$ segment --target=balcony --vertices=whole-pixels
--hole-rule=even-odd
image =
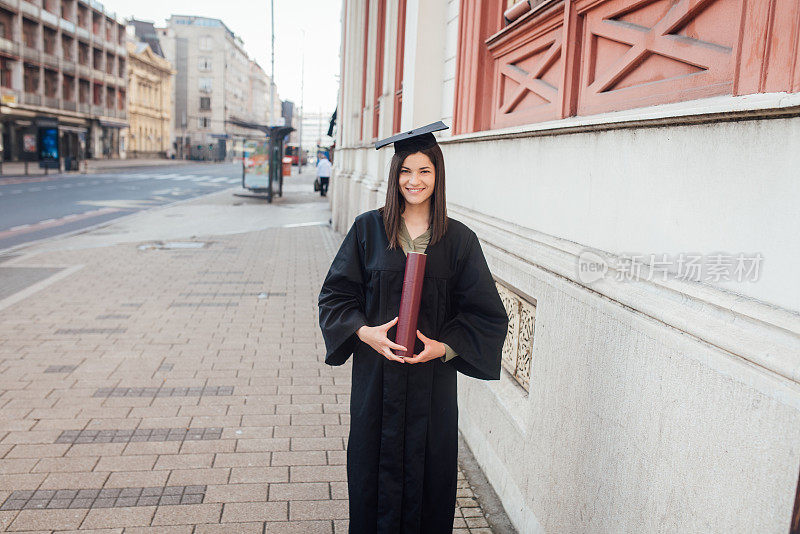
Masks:
[[[79,26],[75,28],[75,33],[76,33],[78,37],[82,37],[86,40],[88,41],[90,39],[90,35],[89,31],[85,28]]]
[[[41,20],[53,26],[58,26],[59,22],[59,17],[49,11],[42,9],[40,13]]]
[[[76,29],[75,24],[67,20],[63,19],[61,19],[58,25],[62,28],[61,29],[69,33],[75,33]]]
[[[18,0],[0,0],[0,5],[2,5],[10,7],[14,9],[14,10],[18,10],[20,1]]]
[[[18,57],[20,53],[20,44],[9,40],[0,38],[0,51],[7,54]]]
[[[36,62],[38,63],[40,60],[40,53],[38,49],[26,46],[22,46],[22,55],[25,60]]]
[[[67,59],[63,59],[61,63],[61,69],[63,73],[70,74],[74,74],[76,69],[76,64],[72,61]]]
[[[77,65],[77,70],[78,74],[82,77],[87,78],[91,77],[93,71],[89,66],[85,65]]]
[[[48,66],[52,67],[57,69],[59,66],[59,62],[58,57],[53,54],[42,52],[41,55],[41,62]]]
[[[62,101],[62,109],[69,111],[76,111],[76,103],[73,101]]]
[[[79,103],[78,106],[78,111],[82,113],[88,114],[91,113],[91,105],[87,103]]]
[[[45,97],[44,102],[45,106],[49,108],[58,109],[60,108],[60,102],[58,98],[56,97]]]
[[[104,112],[104,106],[100,105],[92,105],[91,109],[91,113],[96,116],[102,116]]]
[[[20,0],[20,9],[23,13],[27,13],[33,17],[38,19],[39,17],[40,8],[37,6],[23,0]]]
[[[42,99],[41,95],[34,94],[30,93],[25,93],[23,103],[29,105],[33,105],[40,106]]]

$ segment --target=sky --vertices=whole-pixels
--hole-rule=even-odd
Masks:
[[[305,70],[302,97],[306,112],[334,112],[337,100],[339,68],[341,0],[274,0],[275,25],[275,80],[281,100],[293,100],[297,109],[301,102],[301,70]],[[270,75],[270,0],[251,1],[243,0],[135,0],[101,0],[107,11],[115,12],[118,18],[134,18],[156,22],[156,26],[163,26],[171,14],[203,16],[222,20],[226,26],[243,40],[245,50],[251,58],[256,59],[266,73]],[[305,68],[301,69],[304,48]]]

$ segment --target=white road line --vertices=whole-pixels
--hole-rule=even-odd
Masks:
[[[45,224],[50,223],[56,221],[56,219],[50,218],[51,219],[46,219],[38,222],[37,224]]]
[[[30,192],[40,191],[43,189],[40,187],[30,187],[32,188],[28,188],[29,193]]]
[[[52,190],[58,188],[55,186],[48,186],[44,189],[48,190]]]
[[[29,224],[22,224],[24,225],[19,225],[11,228],[8,230],[12,231],[15,231],[31,227],[33,225]]]
[[[233,178],[235,179],[228,179],[227,182],[228,183],[232,184],[241,183],[241,180],[237,178]]]
[[[184,176],[177,176],[172,180],[179,181],[184,181],[189,180],[195,176],[192,175],[188,175]]]
[[[18,190],[19,189],[15,190],[13,190],[12,189],[11,194],[18,194],[22,193],[22,190]]]
[[[224,177],[218,177],[220,178],[216,178],[209,180],[209,182],[214,183],[224,182],[228,180],[228,178]]]

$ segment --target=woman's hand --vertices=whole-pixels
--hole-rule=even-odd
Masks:
[[[446,350],[444,344],[438,341],[426,337],[417,329],[417,336],[424,344],[424,348],[419,354],[412,357],[405,357],[405,363],[422,363],[445,355]]]
[[[407,360],[394,354],[390,349],[395,349],[405,351],[406,348],[388,339],[387,334],[388,330],[397,323],[398,317],[382,325],[371,327],[365,325],[359,328],[357,332],[357,336],[379,353],[389,359],[403,363]]]

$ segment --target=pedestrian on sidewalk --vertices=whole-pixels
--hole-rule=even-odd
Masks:
[[[326,153],[320,151],[317,166],[317,174],[320,184],[320,194],[324,197],[327,193],[329,181],[331,174],[331,164],[327,157]]]
[[[498,380],[508,318],[475,233],[462,223],[446,215],[444,158],[432,132],[447,127],[440,122],[378,142],[376,148],[393,142],[395,151],[390,165],[385,206],[359,215],[346,235],[332,263],[319,294],[319,321],[326,346],[325,363],[342,366],[353,354],[347,468],[351,534],[386,532],[451,534],[456,503],[458,422],[457,373],[484,380]],[[407,349],[394,342],[407,256],[410,251],[427,254],[416,342],[411,357],[400,357],[393,352]]]

